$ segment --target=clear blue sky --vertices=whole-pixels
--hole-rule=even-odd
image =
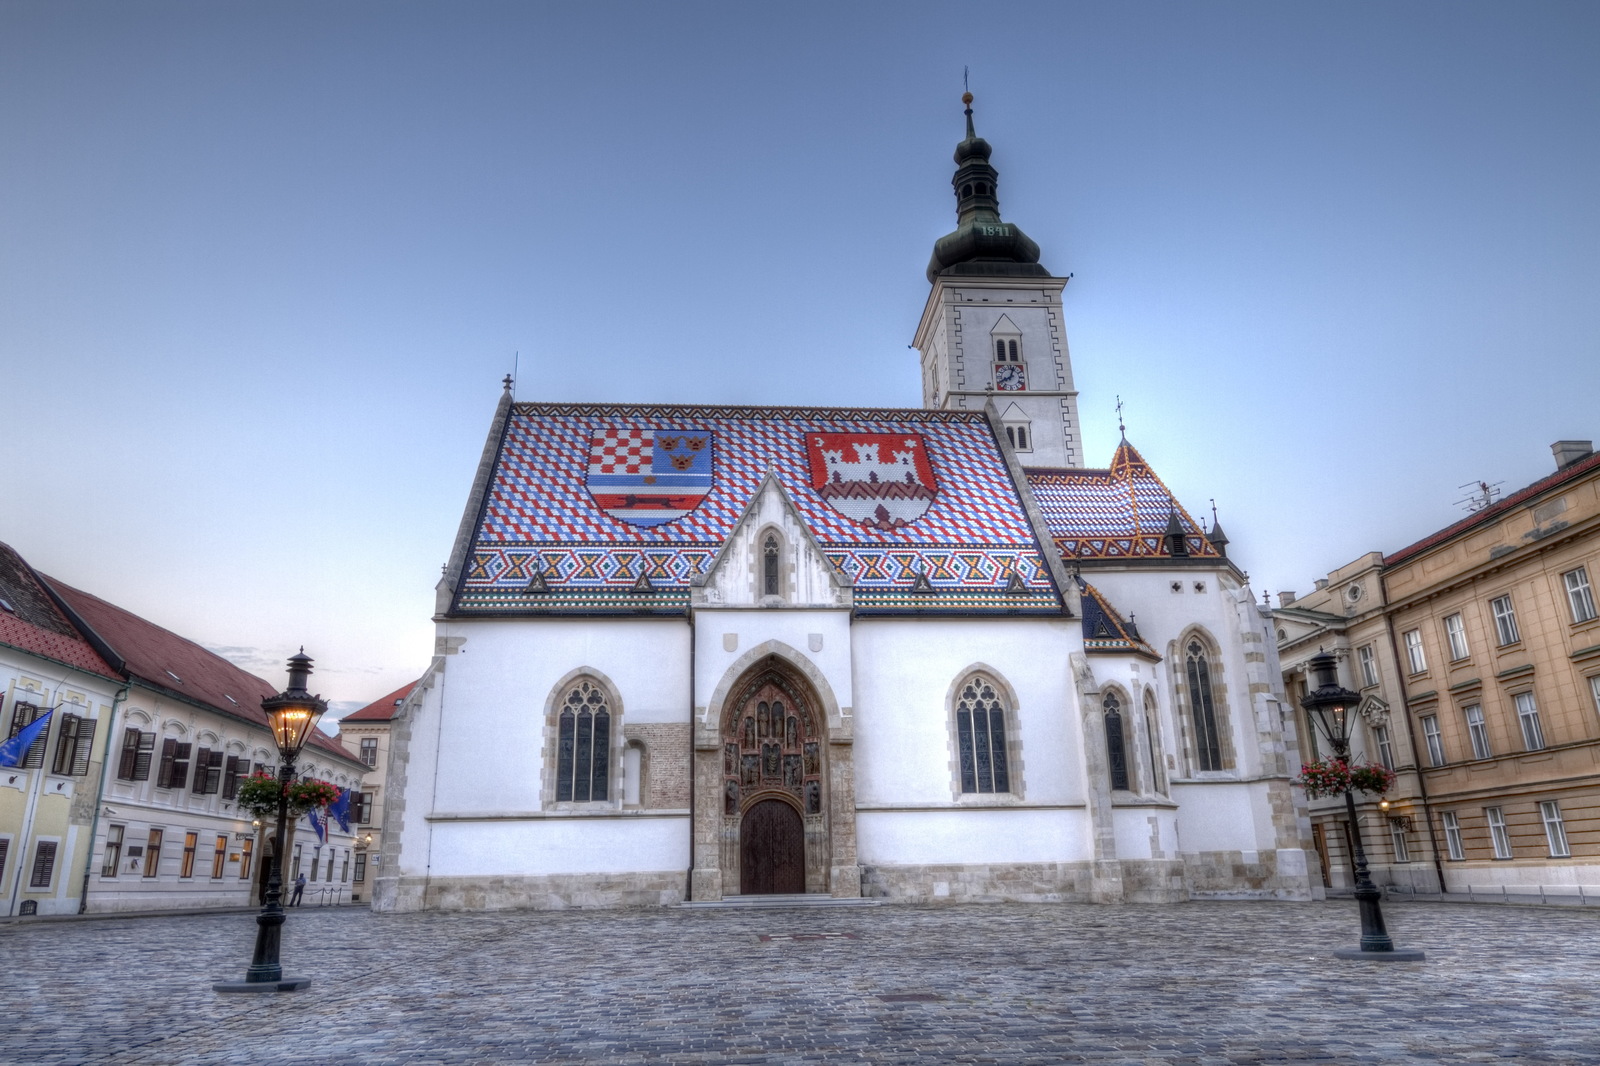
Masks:
[[[1004,214],[1038,241],[1053,272],[1074,274],[1065,311],[1090,463],[1104,465],[1116,442],[1114,397],[1125,400],[1130,437],[1195,513],[1215,496],[1237,560],[1261,590],[1297,589],[1365,550],[1397,548],[1459,517],[1460,484],[1481,478],[1513,489],[1552,470],[1551,441],[1600,436],[1600,6],[1593,3],[1151,4],[695,4],[47,2],[0,2],[0,368],[8,430],[0,440],[0,534],[39,568],[230,654],[273,682],[301,642],[317,659],[323,693],[353,707],[420,673],[431,651],[432,586],[447,554],[503,376],[521,352],[520,399],[917,405],[919,375],[908,343],[928,290],[922,273],[933,241],[954,226],[950,152],[961,135],[961,67],[971,65],[979,129],[995,146]]]

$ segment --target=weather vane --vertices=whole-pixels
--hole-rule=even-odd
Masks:
[[[970,92],[969,77],[969,68],[964,65],[963,72],[963,84],[964,92]]]
[[[1125,440],[1125,428],[1123,416],[1123,411],[1124,405],[1119,394],[1116,398],[1116,409],[1119,425],[1119,432]]]

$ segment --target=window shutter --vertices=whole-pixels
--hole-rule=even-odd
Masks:
[[[195,770],[191,787],[192,794],[206,794],[207,770],[211,753],[209,749],[201,747],[195,757],[194,762]]]
[[[224,752],[219,749],[209,752],[208,762],[206,767],[205,794],[215,794],[219,791],[223,770]]]
[[[30,888],[49,888],[52,880],[57,848],[57,843],[53,841],[39,841],[36,846],[35,860],[30,881]]]
[[[124,738],[118,769],[118,779],[123,780],[137,780],[134,776],[140,744],[141,733],[136,729],[125,729]]]
[[[223,797],[230,800],[236,798],[240,772],[241,759],[237,756],[227,756],[222,792]]]
[[[56,750],[51,773],[64,775],[69,773],[76,757],[78,725],[83,720],[70,712],[62,716],[60,728],[58,732]]]
[[[23,728],[37,719],[41,714],[39,705],[29,702],[18,701],[13,703],[13,721],[9,736],[15,736]],[[22,768],[39,768],[43,767],[45,750],[49,731],[48,726],[29,748],[18,766]]]
[[[93,741],[98,723],[93,719],[79,718],[77,728],[76,750],[69,773],[74,776],[84,776],[88,774],[89,763],[93,748]]]
[[[175,739],[168,738],[163,741],[162,752],[156,780],[157,788],[172,788],[172,778],[178,743]]]
[[[155,733],[141,733],[132,780],[143,781],[149,778],[150,770],[156,737]]]

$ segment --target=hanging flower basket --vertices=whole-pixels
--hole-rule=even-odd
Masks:
[[[1300,776],[1292,782],[1303,788],[1310,799],[1342,795],[1353,790],[1381,795],[1394,787],[1395,774],[1379,763],[1351,764],[1339,759],[1328,759],[1302,765]]]
[[[280,795],[287,794],[288,813],[296,819],[310,809],[325,809],[338,798],[339,788],[325,781],[311,780],[290,782],[285,791],[276,776],[256,772],[240,783],[235,801],[240,808],[259,818],[276,816]]]

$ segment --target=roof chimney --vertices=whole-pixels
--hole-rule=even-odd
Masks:
[[[1326,589],[1328,585],[1328,579],[1324,578],[1313,579],[1316,591],[1322,591]]]
[[[1593,451],[1593,442],[1589,440],[1565,440],[1555,442],[1551,447],[1558,471],[1563,469],[1591,455]]]
[[[1282,591],[1278,594],[1280,601],[1280,605],[1286,607],[1294,603],[1297,598],[1297,593],[1290,591]]]

